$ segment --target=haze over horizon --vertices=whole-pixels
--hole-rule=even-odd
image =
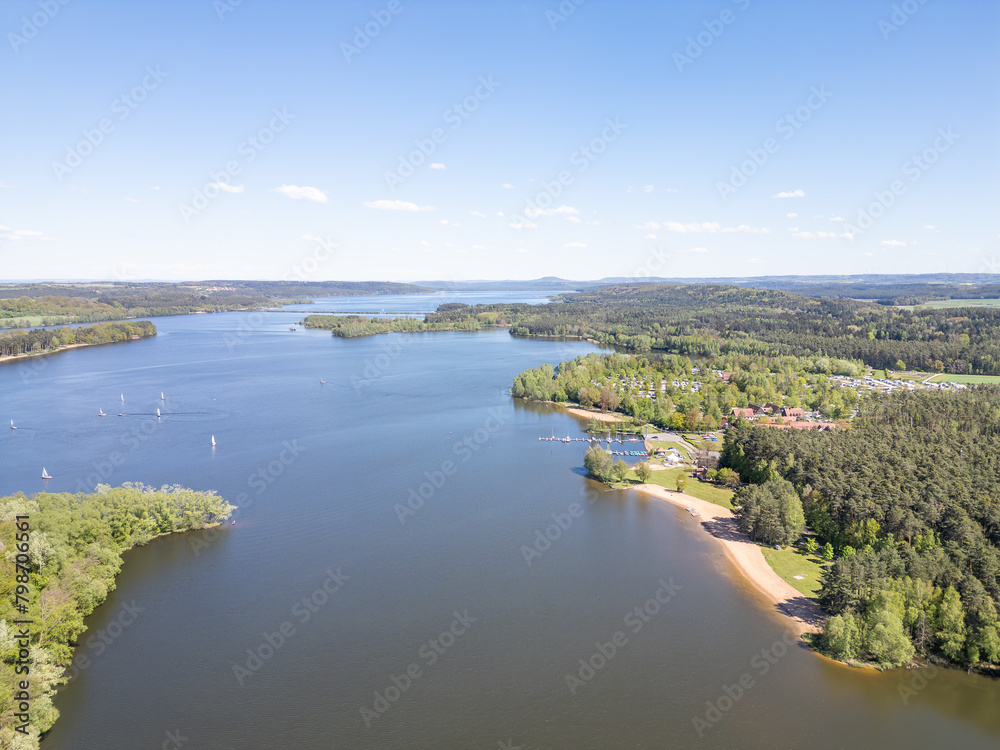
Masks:
[[[997,221],[1000,116],[997,37],[1000,5],[977,0],[942,3],[728,2],[612,3],[599,0],[519,3],[299,2],[42,3],[7,2],[0,11],[4,61],[0,82],[13,108],[3,126],[10,149],[0,169],[0,276],[9,279],[241,279],[364,280],[594,279],[631,276],[688,277],[894,273],[998,273]]]

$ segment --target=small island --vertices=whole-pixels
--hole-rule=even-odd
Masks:
[[[0,363],[7,361],[45,354],[67,349],[109,343],[121,343],[153,337],[157,332],[155,325],[150,320],[138,321],[102,323],[74,328],[69,326],[52,329],[17,330],[0,333]]]

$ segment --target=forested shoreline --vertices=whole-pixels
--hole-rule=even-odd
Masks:
[[[757,486],[778,481],[791,482],[801,499],[807,523],[819,544],[829,545],[835,558],[824,576],[820,602],[831,618],[817,645],[832,656],[845,661],[868,660],[887,666],[906,664],[916,655],[942,658],[967,668],[991,671],[1000,657],[1000,642],[997,604],[1000,596],[1000,387],[981,386],[961,393],[902,393],[865,399],[850,430],[832,433],[767,430],[740,424],[727,431],[721,465],[736,470],[744,481]]]
[[[119,489],[100,484],[93,494],[41,493],[29,498],[22,494],[0,498],[0,547],[5,559],[0,576],[0,746],[24,750],[38,748],[38,736],[48,730],[59,716],[51,700],[59,685],[69,680],[73,657],[78,637],[85,631],[84,618],[95,610],[115,587],[115,580],[122,564],[122,553],[159,535],[202,528],[228,518],[235,508],[213,492],[199,492],[174,485],[157,489],[127,482]],[[26,678],[16,670],[26,660],[30,673],[30,721],[26,724],[16,717],[19,704],[15,699],[19,681]],[[30,636],[27,644],[16,638],[21,627],[26,627]],[[15,611],[15,600],[26,603],[24,611]],[[13,624],[18,618],[32,621],[26,626]]]
[[[17,330],[0,332],[0,358],[13,358],[56,351],[63,347],[92,345],[123,342],[152,337],[157,333],[156,327],[150,320],[138,321],[101,323],[76,328],[68,326],[53,329]]]

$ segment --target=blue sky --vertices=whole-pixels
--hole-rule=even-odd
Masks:
[[[0,6],[0,81],[6,102],[0,165],[0,278],[163,279],[262,278],[391,280],[635,276],[703,276],[850,273],[1000,272],[997,213],[1000,194],[1000,4],[983,0],[830,0],[678,2],[509,2],[190,0],[115,2],[41,0]]]

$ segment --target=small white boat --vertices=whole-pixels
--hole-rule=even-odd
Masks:
[[[159,408],[157,408],[157,415],[158,419],[161,418],[161,413]]]
[[[99,408],[99,416],[102,417],[106,416],[102,409]]]
[[[164,393],[162,391],[161,393],[161,401],[164,401],[165,399]]]
[[[216,444],[216,439],[215,441],[214,435],[212,435],[211,440],[211,445],[214,447]]]
[[[52,478],[52,476],[48,474],[47,470],[43,466],[41,477],[46,480]]]
[[[326,382],[325,380],[321,378],[320,381],[321,384],[326,384]]]
[[[16,430],[17,428],[14,424],[13,420],[11,418],[10,425],[10,426],[12,430]]]
[[[121,402],[124,403],[125,401],[124,396],[125,395],[121,394]]]

